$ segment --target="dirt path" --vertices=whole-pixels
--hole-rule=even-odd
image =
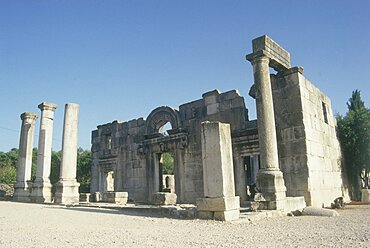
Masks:
[[[85,208],[68,208],[50,205],[16,203],[0,201],[0,247],[139,247],[316,247],[320,246],[331,247],[370,247],[370,205],[364,206],[348,206],[343,210],[339,211],[340,217],[312,217],[308,216],[296,217],[281,217],[271,218],[254,222],[240,221],[228,223],[199,220],[182,220],[128,215],[116,210]]]

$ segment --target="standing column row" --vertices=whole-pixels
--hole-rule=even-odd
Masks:
[[[36,177],[34,184],[31,186],[32,155],[34,131],[35,121],[37,117],[36,114],[27,112],[21,115],[22,122],[17,169],[17,178],[13,200],[28,202],[30,201],[43,203],[53,201],[50,179],[51,165],[51,153],[54,112],[56,108],[55,104],[42,102],[38,107],[41,109],[41,115],[37,162]],[[77,162],[78,119],[79,109],[79,105],[71,103],[65,105],[65,109],[62,148],[62,161],[60,169],[60,179],[56,186],[56,191],[54,199],[54,203],[65,204],[78,204],[79,200],[79,184],[76,180]]]

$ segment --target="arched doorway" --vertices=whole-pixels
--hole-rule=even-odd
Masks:
[[[182,202],[182,192],[184,192],[183,186],[184,187],[182,178],[184,174],[184,165],[183,161],[184,153],[184,148],[186,144],[187,137],[185,132],[181,128],[178,113],[178,111],[172,108],[166,106],[164,107],[159,107],[151,112],[146,121],[146,129],[145,140],[144,142],[148,151],[146,154],[148,193],[148,201],[152,203],[152,197],[154,193],[161,192],[167,192],[176,193],[177,195],[178,202]],[[173,175],[163,167],[164,165],[165,159],[170,159],[173,158]]]

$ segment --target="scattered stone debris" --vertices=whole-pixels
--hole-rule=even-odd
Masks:
[[[289,216],[302,216],[302,211],[298,210],[294,210],[296,211],[292,211],[287,214]]]
[[[340,209],[345,207],[345,203],[343,197],[339,197],[334,200],[334,203],[331,204],[331,208],[334,209]]]

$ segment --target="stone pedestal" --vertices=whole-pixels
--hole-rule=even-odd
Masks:
[[[202,147],[203,175],[204,185],[204,198],[198,199],[196,203],[199,218],[226,221],[234,220],[239,218],[239,210],[240,208],[239,197],[235,196],[234,177],[232,154],[231,139],[230,125],[217,122],[205,122],[201,123]]]
[[[159,192],[158,192],[153,195],[153,201],[154,205],[175,205],[177,200],[177,195],[173,193]]]
[[[253,40],[253,54],[247,55],[247,59],[252,63],[253,67],[255,86],[256,90],[255,94],[257,111],[257,118],[260,153],[261,169],[257,175],[257,186],[265,201],[261,202],[267,209],[274,210],[283,210],[285,205],[286,189],[284,182],[283,175],[279,168],[278,154],[276,133],[274,109],[269,68],[269,64],[278,71],[283,70],[290,66],[290,59],[289,54],[267,36],[263,36]]]
[[[105,202],[119,204],[126,204],[128,200],[128,193],[126,192],[118,192],[108,191],[103,193],[103,199],[101,199]]]
[[[55,104],[43,102],[38,106],[41,111],[40,127],[38,148],[37,163],[36,178],[34,182],[31,197],[32,202],[44,203],[44,202],[48,203],[52,202],[52,191],[51,193],[52,186],[50,182],[51,160],[51,154],[53,126],[54,112],[56,108]]]
[[[370,203],[370,189],[362,189],[362,193],[361,202],[366,203]]]
[[[79,184],[76,180],[77,160],[77,151],[78,129],[78,124],[79,104],[70,103],[65,105],[64,124],[63,132],[62,151],[62,158],[60,170],[60,179],[56,186],[56,191],[54,201],[54,203],[61,204],[79,204]]]
[[[21,115],[22,122],[19,146],[19,152],[17,165],[16,182],[14,186],[15,192],[14,190],[13,200],[15,201],[30,202],[30,192],[32,185],[30,185],[31,176],[32,160],[33,141],[34,133],[35,120],[37,119],[37,115],[34,113],[26,112]]]

